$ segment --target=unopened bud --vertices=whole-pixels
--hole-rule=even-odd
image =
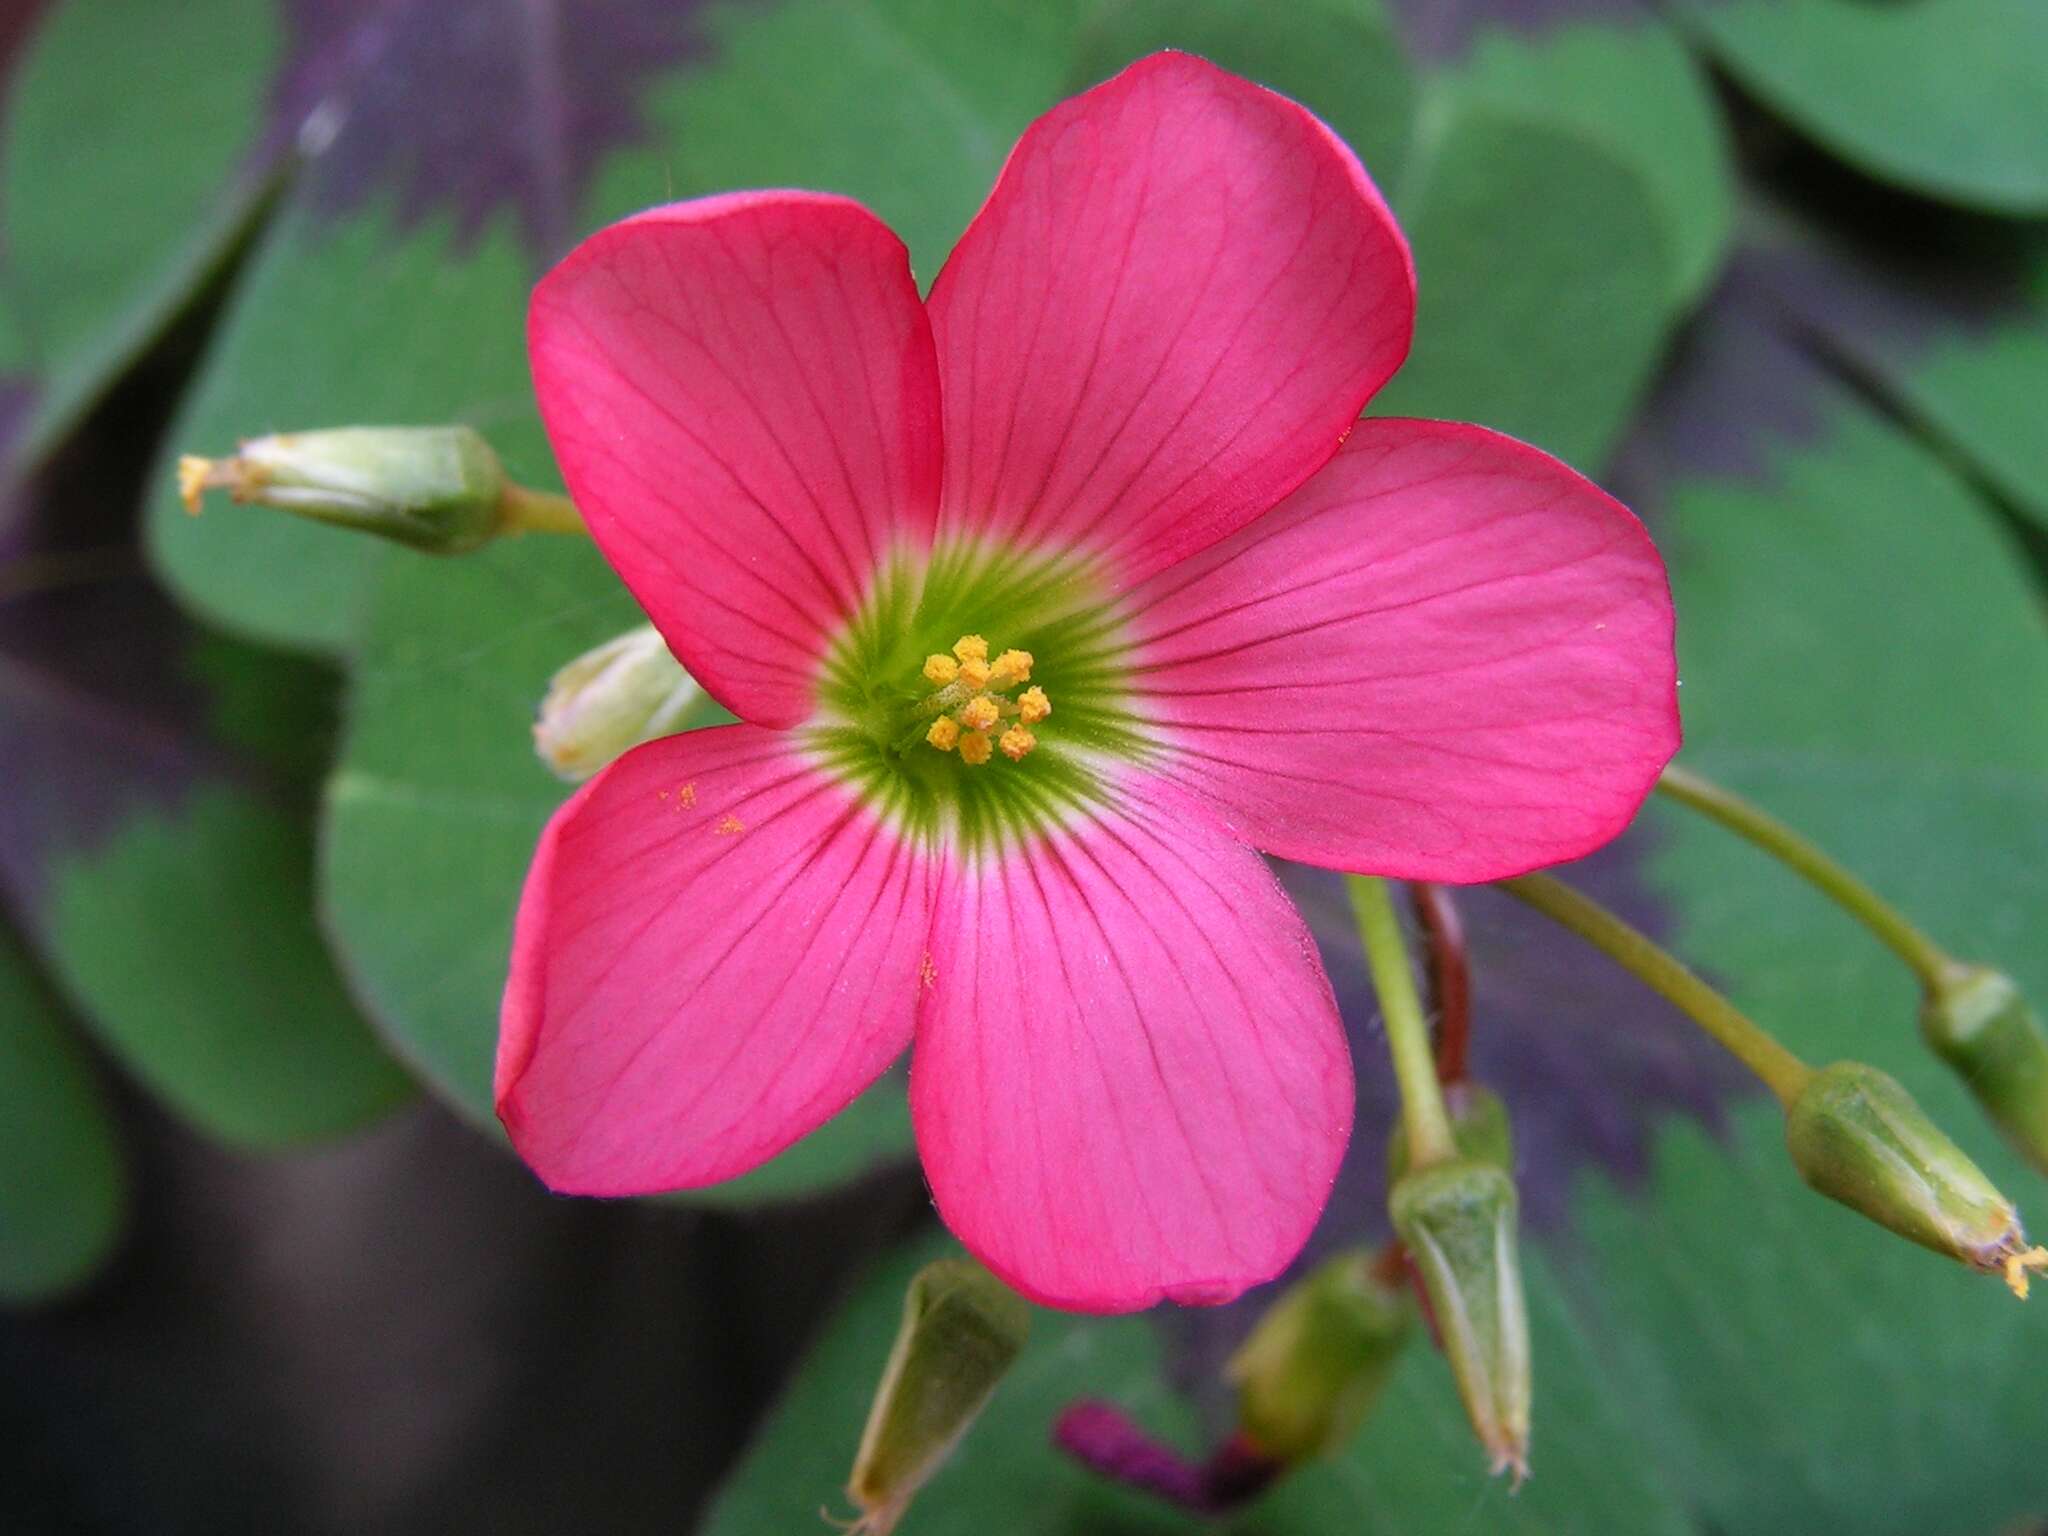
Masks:
[[[1260,1451],[1278,1461],[1292,1463],[1342,1448],[1379,1398],[1414,1324],[1414,1308],[1405,1290],[1382,1281],[1367,1254],[1352,1252],[1333,1258],[1290,1287],[1262,1317],[1224,1369],[1228,1379],[1238,1388],[1239,1427]]]
[[[1394,1185],[1389,1207],[1395,1229],[1422,1280],[1441,1339],[1473,1429],[1490,1456],[1494,1472],[1511,1471],[1518,1485],[1527,1472],[1532,1378],[1528,1322],[1518,1258],[1518,1199],[1512,1177],[1494,1163],[1462,1158],[1407,1174]]]
[[[914,1277],[906,1294],[903,1318],[870,1412],[847,1490],[861,1514],[855,1531],[885,1536],[973,1422],[1024,1345],[1030,1308],[1017,1296],[972,1260],[948,1257],[929,1264]]]
[[[657,630],[648,624],[631,630],[568,663],[554,674],[534,725],[535,751],[552,772],[571,783],[586,779],[638,744],[676,732],[692,707],[704,697],[700,687],[676,660]]]
[[[2003,974],[1982,966],[1960,967],[1928,993],[1921,1015],[1923,1033],[1934,1050],[1954,1068],[1974,1097],[2018,1151],[2044,1172],[2048,1172],[2048,1037],[2013,980]]]
[[[1506,1108],[1499,1096],[1470,1078],[1443,1086],[1443,1099],[1454,1142],[1462,1159],[1493,1165],[1512,1175],[1513,1169],[1512,1132]],[[1389,1186],[1404,1177],[1409,1167],[1408,1139],[1404,1119],[1397,1117],[1389,1145]]]
[[[197,514],[207,489],[226,489],[235,502],[269,505],[313,519],[380,535],[431,553],[462,553],[484,544],[498,532],[506,479],[496,454],[478,433],[466,426],[346,428],[274,435],[245,441],[236,456],[218,460],[189,456],[179,460],[179,490],[187,510]]]
[[[1811,1187],[1916,1243],[1984,1272],[2000,1275],[2022,1299],[2027,1294],[2029,1270],[2048,1266],[2048,1250],[2028,1246],[2014,1207],[1960,1149],[1935,1127],[1904,1088],[1888,1075],[1864,1063],[1838,1062],[1816,1072],[1787,1114],[1787,1144],[1800,1175]]]

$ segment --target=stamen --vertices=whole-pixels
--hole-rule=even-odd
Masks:
[[[988,645],[986,640],[978,634],[967,634],[959,638],[952,648],[955,656],[963,663],[970,661],[986,662],[988,657]]]
[[[989,686],[992,670],[987,660],[969,657],[961,662],[957,681],[967,689],[977,691]]]
[[[953,750],[960,738],[960,727],[952,718],[943,716],[932,723],[926,735],[926,741],[933,747],[943,752]]]
[[[986,731],[969,731],[959,738],[958,749],[962,760],[972,766],[978,766],[989,762],[992,752],[992,744]]]
[[[1003,753],[1013,761],[1019,761],[1035,747],[1036,739],[1032,732],[1020,725],[1014,725],[1003,732],[998,744]]]
[[[1030,652],[1014,649],[1004,651],[992,664],[989,686],[998,691],[1003,691],[1029,680],[1034,660]]]
[[[1052,711],[1050,701],[1043,688],[1034,686],[1018,697],[1018,716],[1025,725],[1036,724],[1049,717]]]
[[[936,686],[943,687],[953,682],[959,671],[959,664],[953,657],[936,653],[927,657],[923,667],[923,676]]]
[[[996,699],[983,692],[970,700],[961,710],[958,718],[962,724],[972,730],[985,731],[997,723],[1001,713]]]

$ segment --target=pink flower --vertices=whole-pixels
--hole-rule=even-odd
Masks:
[[[693,675],[744,722],[645,744],[582,788],[547,826],[524,890],[498,1048],[497,1107],[518,1151],[553,1189],[610,1196],[705,1185],[751,1170],[837,1112],[914,1042],[910,1098],[923,1163],[944,1221],[990,1268],[1031,1298],[1086,1311],[1229,1299],[1293,1258],[1323,1207],[1351,1124],[1353,1075],[1330,989],[1305,926],[1255,850],[1347,870],[1469,883],[1583,855],[1624,827],[1678,741],[1669,590],[1655,549],[1627,510],[1545,454],[1473,426],[1357,417],[1409,348],[1415,279],[1400,231],[1352,153],[1304,109],[1191,57],[1163,53],[1048,113],[1028,130],[924,303],[897,238],[854,202],[800,191],[737,193],[656,209],[596,233],[543,280],[532,302],[529,341],[541,408],[567,484],[606,556]]]

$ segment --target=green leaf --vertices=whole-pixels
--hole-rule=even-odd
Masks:
[[[1641,177],[1592,139],[1521,112],[1449,93],[1440,97],[1394,198],[1415,253],[1419,290],[1415,346],[1409,360],[1371,405],[1371,414],[1472,420],[1531,442],[1583,469],[1598,469],[1618,439],[1662,345],[1667,325],[1669,252],[1655,205]]]
[[[126,1168],[108,1103],[94,1067],[34,975],[28,957],[10,932],[0,927],[0,1124],[6,1127],[4,1151],[0,1151],[0,1303],[18,1305],[57,1296],[88,1279],[112,1250],[124,1224],[128,1197]]]
[[[552,250],[534,247],[530,199],[472,211],[461,169],[439,166],[435,198],[403,180],[408,163],[379,157],[394,133],[430,113],[506,118],[506,102],[460,93],[501,89],[500,77],[425,80],[458,17],[452,7],[419,7],[383,78],[399,123],[355,113],[300,181],[252,259],[203,374],[173,428],[150,506],[149,543],[159,570],[185,601],[226,626],[292,647],[342,651],[357,637],[375,577],[397,553],[346,533],[254,509],[221,507],[193,520],[176,503],[170,455],[214,451],[259,432],[317,426],[465,421],[483,430],[520,480],[552,478],[524,361],[523,315],[528,289]],[[1070,7],[1022,0],[973,9],[930,0],[792,0],[772,7],[707,9],[691,46],[635,84],[642,134],[602,145],[573,194],[563,242],[648,205],[747,186],[804,186],[844,192],[867,203],[908,241],[918,273],[928,281],[990,185],[1012,141],[1070,73]],[[610,114],[617,85],[583,77],[551,81],[594,118]],[[634,5],[579,22],[599,35],[624,24]],[[526,8],[495,0],[516,32]]]
[[[295,1142],[353,1129],[408,1095],[409,1080],[377,1046],[345,993],[313,920],[311,825],[289,776],[328,741],[332,686],[319,672],[192,631],[115,554],[55,546],[24,553],[5,574],[15,589],[0,604],[0,779],[0,877],[54,977],[106,1046],[178,1112],[216,1137],[251,1146]],[[81,489],[37,508],[36,539],[51,542],[90,511]]]
[[[1630,166],[1653,201],[1667,256],[1666,300],[1674,312],[1698,300],[1718,270],[1732,227],[1734,187],[1727,135],[1704,71],[1670,27],[1650,17],[1631,17],[1613,26],[1594,18],[1536,33],[1496,26],[1479,30],[1469,53],[1452,67],[1448,80],[1459,92],[1582,136]]]
[[[1084,26],[1077,86],[1102,80],[1137,58],[1167,47],[1191,52],[1301,102],[1344,137],[1382,189],[1395,185],[1412,129],[1415,91],[1407,60],[1378,0],[1300,0],[1281,27],[1257,0],[1096,0],[1095,11]]]
[[[2039,873],[2048,857],[2048,656],[2034,587],[2001,523],[1942,463],[1781,345],[1722,352],[1742,364],[1680,398],[1689,435],[1707,421],[1747,444],[1748,461],[1678,456],[1664,532],[1679,608],[1689,758],[1813,835],[1963,954],[2008,965],[2036,997],[2048,994],[2048,961],[2038,941]],[[1999,1285],[1935,1259],[1807,1192],[1792,1175],[1777,1110],[1761,1101],[1737,1114],[1725,1146],[1683,1129],[1665,1137],[1643,1202],[1590,1188],[1577,1208],[1574,1273],[1591,1335],[1653,1436],[1664,1468],[1713,1529],[1750,1532],[1852,1529],[1865,1533],[1998,1530],[2048,1503],[2048,1471],[2032,1451],[2048,1434],[2048,1402],[2039,1391],[2048,1337]],[[2010,1155],[1916,1035],[1914,985],[1866,933],[1754,850],[1698,819],[1663,810],[1653,876],[1679,917],[1679,948],[1811,1060],[1862,1057],[1895,1074],[2040,1225],[2048,1220],[2041,1183]]]
[[[1679,19],[1743,85],[1802,130],[1867,173],[1928,195],[2012,215],[2048,212],[2048,7],[2032,0],[1680,0]]]
[[[282,47],[274,0],[69,0],[54,6],[36,31],[10,85],[0,136],[0,224],[6,235],[9,280],[0,322],[0,375],[29,399],[6,450],[24,464],[38,459],[195,289],[249,217],[290,143],[281,130],[264,137],[267,84]]]

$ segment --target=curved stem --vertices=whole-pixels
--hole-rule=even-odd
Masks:
[[[1408,888],[1427,941],[1433,1010],[1437,1020],[1435,1054],[1437,1078],[1446,1087],[1462,1081],[1469,1074],[1470,1006],[1470,969],[1462,919],[1449,888],[1431,882],[1411,881]]]
[[[1672,765],[1665,768],[1656,788],[1666,796],[1704,814],[1781,861],[1853,916],[1915,972],[1924,986],[1934,990],[1958,968],[1958,963],[1874,890],[1805,837],[1745,799],[1694,772]]]
[[[505,532],[542,532],[587,535],[588,529],[579,511],[568,497],[506,482],[499,499],[500,525]]]
[[[1352,875],[1346,878],[1381,1007],[1402,1105],[1402,1117],[1408,1138],[1411,1169],[1418,1170],[1456,1158],[1457,1153],[1432,1054],[1427,1022],[1418,995],[1407,951],[1384,879]]]
[[[1812,1069],[1662,948],[1607,909],[1554,878],[1538,874],[1498,882],[1498,887],[1585,939],[1689,1015],[1706,1032],[1754,1073],[1789,1109],[1812,1076]]]

